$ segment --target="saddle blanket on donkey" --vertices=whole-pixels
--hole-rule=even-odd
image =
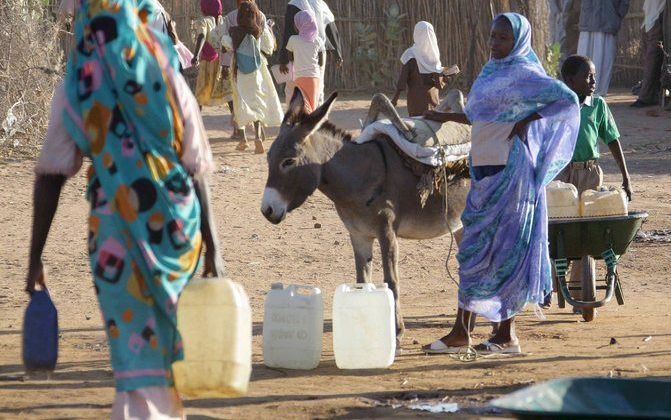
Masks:
[[[413,118],[403,118],[403,122],[409,127],[414,136],[412,140],[407,140],[407,134],[402,133],[389,119],[383,119],[373,122],[364,128],[359,136],[353,139],[354,143],[361,144],[382,137],[387,137],[404,161],[405,165],[421,178],[417,186],[422,206],[424,206],[429,196],[445,187],[449,183],[457,179],[469,178],[468,156],[471,148],[470,138],[471,134],[471,126],[452,122],[442,123],[418,117]]]

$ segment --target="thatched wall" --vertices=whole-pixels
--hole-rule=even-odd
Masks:
[[[345,64],[341,70],[329,65],[327,80],[328,88],[353,91],[372,89],[369,74],[353,59],[359,44],[356,31],[357,24],[368,24],[377,35],[375,47],[381,55],[378,64],[384,79],[380,86],[390,89],[400,66],[398,59],[403,49],[411,44],[412,28],[417,21],[424,20],[432,22],[436,29],[444,64],[458,64],[464,73],[455,81],[462,86],[469,85],[488,56],[487,34],[493,14],[504,11],[518,11],[528,16],[534,29],[534,47],[541,58],[545,57],[547,44],[549,40],[548,3],[543,0],[338,0],[328,0],[337,20],[343,41]],[[618,37],[618,53],[613,73],[612,86],[630,86],[642,76],[640,47],[641,41],[642,5],[644,0],[632,0],[630,9]],[[191,47],[190,32],[190,21],[199,15],[199,0],[160,0],[177,22],[180,35]],[[265,14],[276,21],[276,34],[281,36],[287,0],[257,0]],[[398,41],[389,42],[385,39],[386,13],[395,3],[403,16],[400,21],[402,32]],[[235,6],[235,0],[222,0],[225,10],[232,10]]]
[[[458,64],[463,72],[457,81],[459,85],[465,85],[474,79],[488,55],[487,36],[493,14],[504,11],[517,11],[529,17],[534,29],[534,45],[540,57],[545,54],[547,4],[543,1],[501,0],[329,0],[329,4],[336,17],[343,44],[345,63],[341,70],[332,65],[327,68],[327,86],[331,89],[353,91],[374,89],[367,75],[353,58],[359,43],[356,32],[356,24],[368,24],[377,35],[375,45],[381,56],[379,62],[384,80],[379,84],[379,88],[390,89],[400,68],[399,58],[404,49],[412,44],[412,29],[417,21],[426,20],[432,23],[436,30],[444,64]],[[163,0],[164,6],[173,13],[183,37],[187,37],[189,20],[198,14],[198,0]],[[266,16],[276,21],[276,35],[280,36],[283,30],[286,1],[270,0],[257,0],[258,4]],[[386,14],[393,5],[398,5],[401,15],[402,34],[397,41],[390,42],[385,35]],[[235,6],[234,0],[223,0],[224,10],[232,10]]]
[[[630,8],[628,13],[624,20],[618,36],[618,50],[611,80],[611,86],[619,86],[630,87],[642,78],[642,54],[640,50],[642,38],[642,31],[641,26],[643,22],[644,15],[642,11],[644,0],[632,0],[630,4]]]

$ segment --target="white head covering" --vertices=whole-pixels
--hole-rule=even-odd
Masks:
[[[644,21],[642,26],[647,33],[652,28],[665,8],[666,0],[645,0],[643,7],[644,15]]]
[[[148,24],[157,31],[162,33],[167,34],[168,30],[167,14],[164,8],[159,0],[150,0],[149,3],[151,3],[155,10],[154,16],[154,20]]]
[[[403,53],[401,57],[401,63],[406,64],[412,57],[416,60],[420,73],[424,74],[435,73],[441,73],[443,70],[440,59],[440,54],[434,29],[431,23],[424,21],[420,21],[415,26],[413,34],[413,38],[414,44]]]
[[[318,30],[318,37],[325,46],[327,42],[326,35],[326,26],[334,22],[335,18],[332,12],[324,0],[291,0],[288,4],[296,7],[301,10],[308,10],[313,12],[315,16]]]

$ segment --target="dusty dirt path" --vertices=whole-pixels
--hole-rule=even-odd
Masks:
[[[249,396],[231,400],[187,401],[188,413],[195,418],[334,417],[415,416],[420,413],[391,405],[415,397],[457,401],[463,408],[461,415],[495,415],[482,407],[489,399],[536,381],[571,375],[659,376],[671,378],[671,312],[668,308],[668,289],[671,284],[671,243],[635,243],[621,260],[620,269],[627,301],[623,307],[613,303],[600,310],[594,322],[584,323],[568,309],[551,308],[543,322],[527,311],[519,317],[519,333],[526,356],[507,359],[482,359],[472,363],[463,363],[444,356],[425,356],[419,352],[420,346],[441,336],[454,321],[456,288],[446,275],[444,264],[450,237],[421,242],[401,241],[401,299],[408,329],[403,344],[405,349],[389,370],[343,371],[334,367],[329,320],[326,324],[322,362],[317,370],[306,372],[269,370],[262,365],[261,332],[263,297],[272,282],[312,284],[321,288],[325,298],[325,319],[330,320],[331,301],[336,284],[355,281],[354,269],[348,237],[330,202],[318,193],[279,226],[269,225],[258,211],[266,175],[265,158],[234,150],[235,143],[228,141],[228,118],[221,109],[208,109],[205,116],[219,168],[212,179],[215,215],[230,276],[245,285],[254,311],[254,367]],[[59,310],[61,331],[59,367],[50,380],[24,378],[20,355],[21,319],[27,298],[22,291],[26,266],[30,224],[32,181],[32,162],[0,163],[0,222],[5,237],[0,243],[0,418],[21,415],[46,418],[103,417],[109,415],[113,388],[106,343],[86,259],[86,210],[83,175],[67,183],[45,253],[51,293]],[[649,210],[650,218],[643,229],[671,229],[671,113],[630,109],[631,96],[613,95],[609,100],[618,123],[633,180],[635,198],[631,208]],[[369,101],[353,99],[338,102],[331,120],[353,130]],[[608,184],[620,182],[612,158],[606,154],[602,158]],[[476,340],[484,340],[489,329],[483,322],[477,329]],[[375,279],[381,281],[380,263],[376,264]],[[454,257],[449,262],[453,273],[456,269]],[[618,344],[609,345],[612,336]]]

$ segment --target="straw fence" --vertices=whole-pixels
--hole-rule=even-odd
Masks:
[[[335,14],[343,45],[344,66],[338,70],[332,64],[327,68],[327,86],[331,89],[349,91],[391,89],[400,68],[399,58],[403,50],[412,44],[412,30],[416,21],[427,20],[435,26],[444,65],[457,63],[463,72],[454,82],[461,87],[468,86],[488,57],[487,38],[492,17],[499,12],[512,11],[520,12],[529,18],[533,28],[533,45],[540,58],[545,59],[550,38],[548,17],[549,11],[548,1],[541,0],[328,0],[329,5]],[[640,79],[642,71],[640,50],[641,40],[642,7],[644,0],[632,0],[629,13],[625,19],[618,37],[618,52],[613,72],[612,85],[617,86],[630,86]],[[199,0],[160,0],[176,21],[179,33],[188,46],[193,46],[190,34],[191,21],[199,15]],[[256,0],[262,11],[276,22],[275,33],[279,38],[283,31],[286,0]],[[361,49],[362,40],[361,33],[357,31],[362,26],[368,27],[368,33],[375,33],[375,39],[369,45],[378,53],[373,63],[364,63],[357,59],[357,48]],[[225,12],[235,8],[235,0],[222,0]],[[387,16],[397,6],[400,18],[395,20]],[[397,34],[390,26],[390,21],[401,26]],[[366,66],[374,66],[381,70],[375,72]],[[372,76],[383,79],[373,84]],[[59,0],[49,0],[55,4]]]
[[[640,50],[642,38],[642,31],[641,26],[643,22],[644,15],[642,11],[644,0],[631,0],[629,12],[623,21],[622,26],[618,34],[618,49],[611,80],[611,86],[619,86],[630,87],[642,78],[642,55]]]
[[[331,65],[327,69],[327,85],[331,90],[352,91],[391,90],[400,67],[399,58],[403,50],[412,44],[412,30],[415,23],[425,19],[434,25],[438,39],[444,65],[457,63],[463,72],[454,82],[459,87],[468,87],[488,57],[487,37],[492,17],[499,12],[516,11],[528,17],[534,30],[533,35],[534,48],[541,58],[545,60],[550,37],[548,19],[549,9],[547,1],[501,0],[329,0],[329,4],[336,17],[343,44],[344,65],[340,70]],[[618,37],[618,52],[612,80],[613,86],[630,86],[640,79],[642,70],[640,49],[643,0],[632,0],[629,14],[625,19]],[[199,14],[198,0],[161,0],[166,8],[173,13],[182,37],[188,38],[190,21]],[[256,0],[262,11],[276,22],[276,35],[281,36],[283,30],[286,1],[270,0]],[[357,48],[361,49],[362,37],[358,30],[363,26],[369,26],[369,33],[375,33],[374,41],[369,44],[378,52],[374,63],[363,63],[357,59]],[[397,6],[399,10],[400,34],[391,33],[389,13]],[[235,6],[234,0],[222,0],[225,10],[232,10]],[[367,64],[376,66],[380,71],[374,72]],[[372,75],[381,80],[373,84]]]
[[[343,46],[344,64],[340,70],[331,65],[327,67],[327,86],[331,89],[353,91],[392,88],[400,67],[399,58],[404,49],[412,44],[412,29],[417,21],[426,20],[434,24],[444,64],[458,64],[462,71],[456,83],[463,85],[472,81],[488,57],[487,36],[493,14],[504,11],[517,11],[529,17],[534,29],[534,45],[540,55],[545,54],[547,4],[543,1],[487,0],[330,0],[329,5],[335,15]],[[376,35],[371,47],[379,53],[372,64],[382,70],[374,73],[383,79],[373,85],[370,79],[371,69],[362,69],[367,64],[355,59],[357,47],[361,46],[362,36],[357,30],[363,25],[368,25],[368,32]],[[190,19],[198,14],[198,0],[163,0],[165,7],[172,12],[182,36],[187,36]],[[282,36],[287,1],[267,0],[258,0],[257,3],[268,18],[274,19],[276,23],[276,36]],[[233,10],[234,0],[224,0],[224,10]],[[388,15],[395,7],[399,8],[398,19],[390,19]],[[400,24],[399,34],[389,28],[390,22]],[[328,63],[333,64],[332,57]]]

